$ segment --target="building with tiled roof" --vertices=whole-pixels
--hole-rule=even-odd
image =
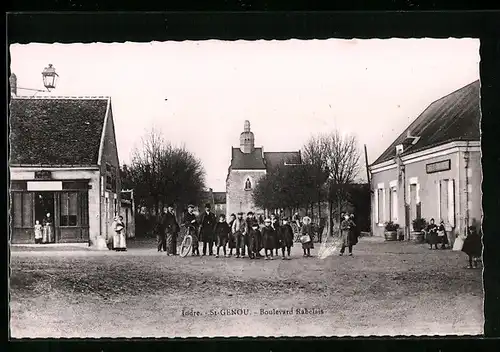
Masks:
[[[11,243],[34,243],[34,226],[36,221],[43,222],[49,213],[54,235],[46,241],[56,243],[79,242],[91,244],[96,243],[99,236],[109,240],[113,235],[112,224],[115,215],[120,214],[121,204],[119,164],[111,102],[110,97],[13,97],[10,104],[10,130],[9,145],[10,149],[11,233]]]
[[[372,194],[372,228],[375,235],[383,236],[385,223],[389,221],[399,224],[409,238],[413,229],[412,223],[415,219],[423,218],[428,221],[433,217],[438,225],[442,220],[447,230],[450,242],[454,241],[456,234],[465,233],[468,226],[479,223],[481,216],[480,107],[480,82],[475,81],[433,102],[412,122],[370,166]]]
[[[300,151],[288,152],[264,152],[262,147],[255,147],[255,140],[254,135],[250,128],[250,122],[245,120],[244,129],[240,136],[240,148],[232,147],[231,154],[231,164],[229,168],[226,183],[226,214],[253,211],[257,213],[262,213],[262,210],[256,208],[253,201],[252,192],[256,184],[261,177],[274,168],[280,165],[289,165],[302,163],[301,155]]]

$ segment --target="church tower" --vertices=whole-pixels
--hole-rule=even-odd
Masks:
[[[254,150],[254,135],[250,128],[250,123],[247,119],[244,123],[244,130],[245,131],[240,134],[240,149],[242,153],[248,154],[253,152]]]

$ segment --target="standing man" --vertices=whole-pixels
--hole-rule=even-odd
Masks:
[[[214,231],[216,223],[216,219],[215,214],[211,212],[211,206],[208,202],[205,206],[205,212],[201,215],[200,224],[200,229],[199,234],[200,232],[199,240],[203,241],[203,256],[206,256],[207,244],[209,247],[209,255],[212,257],[213,253]]]
[[[198,222],[195,214],[194,213],[194,205],[190,204],[188,206],[188,211],[185,213],[183,221],[184,226],[186,227],[188,232],[192,237],[192,256],[199,256],[199,252],[198,229]]]
[[[166,213],[163,219],[163,227],[165,232],[166,238],[166,246],[168,255],[177,255],[177,235],[179,231],[179,226],[177,222],[173,204],[169,204],[166,210]]]
[[[271,227],[272,227],[276,234],[278,234],[280,231],[279,227],[280,227],[279,221],[277,217],[273,212],[270,216],[271,223]],[[282,246],[278,243],[279,239],[277,236],[276,240],[276,244],[275,251],[277,257],[279,255],[278,250]]]
[[[161,215],[159,214],[156,219],[156,223],[155,230],[157,238],[157,246],[158,252],[162,251],[167,252],[166,240],[165,229],[164,224],[167,222],[163,219],[165,219],[167,210],[166,208],[163,208]]]

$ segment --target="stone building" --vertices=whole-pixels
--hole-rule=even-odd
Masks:
[[[46,214],[50,213],[53,220],[55,243],[77,242],[94,244],[100,235],[110,237],[112,233],[112,224],[114,216],[120,213],[121,200],[119,164],[111,102],[110,97],[13,97],[10,106],[10,206],[11,243],[34,243],[34,225],[36,220],[41,222]]]
[[[428,221],[433,217],[437,223],[444,221],[451,243],[457,233],[465,233],[468,226],[481,222],[481,181],[480,122],[480,82],[476,81],[430,104],[369,168],[371,173],[372,203],[372,227],[374,235],[383,236],[385,222],[392,221],[398,224],[408,234],[412,229],[412,221],[417,218],[424,218]]]
[[[255,147],[255,138],[253,133],[250,128],[250,121],[245,121],[244,126],[244,130],[240,135],[240,148],[232,147],[231,158],[231,164],[229,168],[226,183],[226,215],[228,216],[232,213],[253,211],[257,213],[261,214],[265,211],[256,208],[253,201],[252,192],[260,178],[273,168],[279,165],[294,164],[298,164],[302,163],[300,151],[290,152],[264,152],[262,147]]]

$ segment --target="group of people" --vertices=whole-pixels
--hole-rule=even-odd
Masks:
[[[229,257],[233,256],[233,251],[236,258],[243,258],[247,256],[251,259],[264,258],[270,260],[277,256],[281,255],[282,259],[290,259],[291,248],[294,244],[294,232],[287,218],[280,220],[274,213],[265,219],[257,219],[252,211],[248,212],[245,218],[243,212],[236,214],[231,214],[228,221],[224,213],[217,217],[211,210],[210,204],[205,204],[205,210],[200,216],[196,216],[193,205],[189,205],[181,224],[177,223],[173,204],[169,204],[164,210],[156,228],[158,243],[157,251],[165,251],[169,255],[177,255],[177,237],[181,226],[185,226],[192,239],[192,256],[200,256],[199,241],[203,243],[201,256],[210,255]],[[313,242],[316,233],[309,217],[303,217],[300,231],[303,253],[304,257],[311,257],[311,251],[314,247]]]
[[[312,223],[311,217],[306,216],[299,220],[297,214],[292,219],[284,218],[280,220],[276,214],[270,214],[267,219],[256,218],[254,212],[231,214],[227,220],[225,214],[221,214],[217,217],[211,210],[211,205],[206,203],[204,211],[198,216],[194,213],[195,206],[190,204],[179,226],[173,204],[168,204],[158,221],[156,229],[157,237],[157,250],[165,252],[169,255],[177,255],[177,238],[181,227],[185,227],[192,238],[192,256],[200,256],[200,240],[203,244],[201,255],[232,257],[253,259],[264,258],[268,260],[281,256],[282,259],[290,259],[291,249],[294,245],[294,231],[290,223],[296,223],[299,227],[298,235],[304,257],[311,257],[311,249],[314,249],[314,239],[318,236],[317,229]],[[358,242],[359,232],[353,218],[353,214],[344,214],[341,226],[341,243],[340,255],[344,255],[346,248],[351,257],[353,248]]]
[[[54,243],[55,239],[53,228],[53,223],[52,218],[50,213],[47,213],[43,219],[41,225],[39,220],[35,220],[34,233],[35,244],[50,243]]]
[[[470,226],[468,229],[468,233],[463,243],[461,250],[467,254],[468,258],[468,268],[477,268],[482,252],[481,234],[477,230],[476,226]],[[430,221],[425,230],[426,236],[426,241],[430,247],[429,249],[438,249],[439,243],[441,249],[445,249],[450,246],[445,226],[444,221],[441,221],[439,226],[435,224],[435,220],[431,217]]]

